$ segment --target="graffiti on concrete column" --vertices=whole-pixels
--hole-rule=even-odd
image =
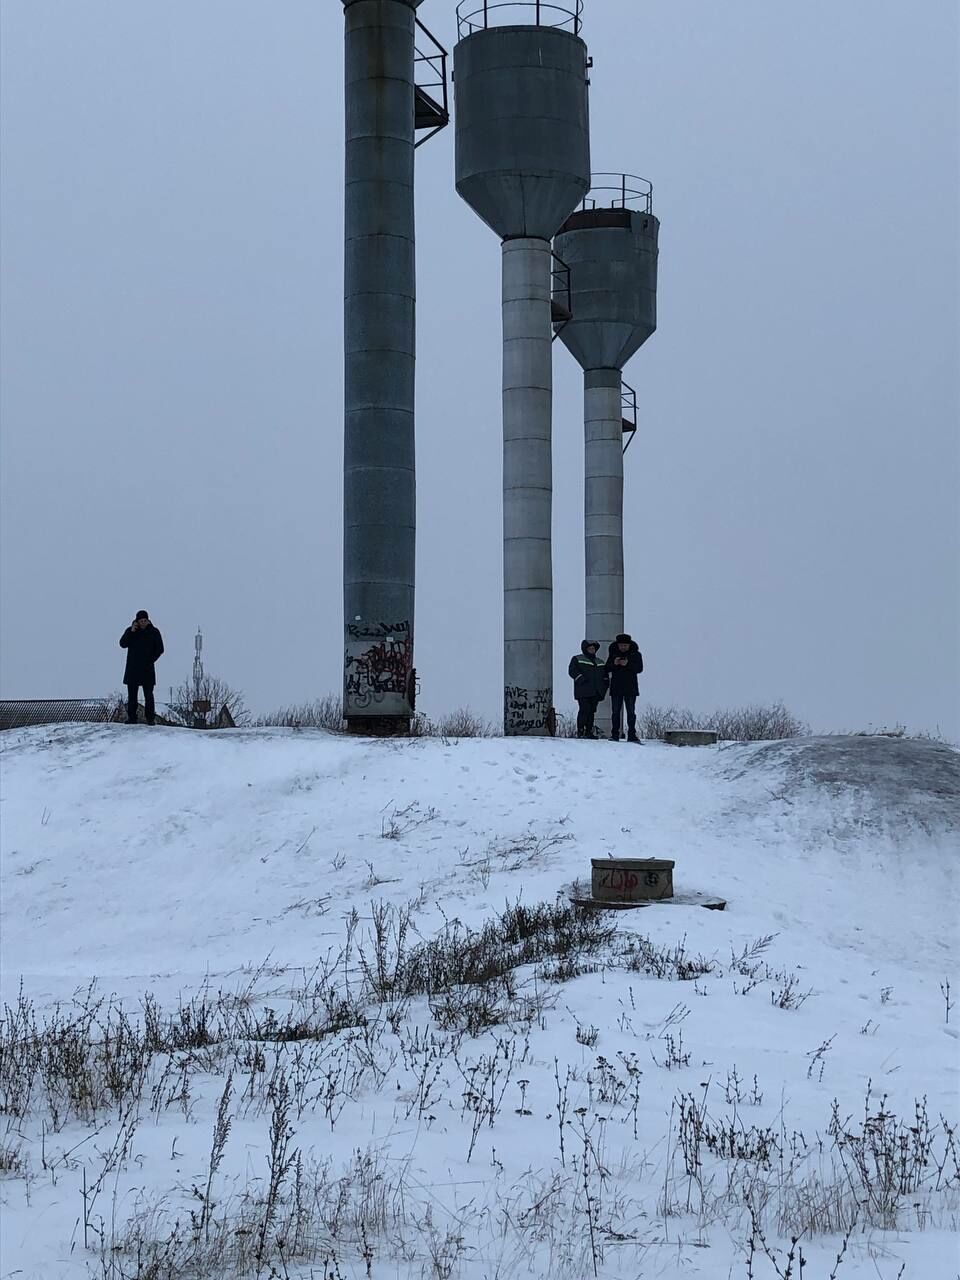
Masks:
[[[540,732],[548,728],[552,701],[550,689],[531,690],[516,686],[506,686],[504,692],[504,717],[505,731],[507,735]]]
[[[412,629],[409,622],[360,622],[347,623],[345,642],[345,712],[347,716],[358,713],[395,714],[410,714],[409,699],[413,661]]]

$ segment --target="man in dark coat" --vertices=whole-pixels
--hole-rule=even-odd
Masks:
[[[627,714],[628,741],[638,743],[639,739],[636,732],[636,702],[639,691],[637,676],[643,671],[642,655],[637,644],[629,634],[620,634],[610,646],[606,667],[606,671],[609,677],[612,709],[612,740],[619,741],[622,733],[623,709]]]
[[[581,645],[581,653],[571,658],[568,671],[574,682],[574,696],[578,703],[577,738],[595,738],[594,719],[598,705],[605,696],[608,682],[604,665],[597,655],[599,648],[599,642],[584,640]]]
[[[127,724],[136,724],[138,716],[138,689],[143,687],[146,722],[152,726],[155,722],[154,688],[156,683],[155,661],[163,654],[164,648],[161,633],[152,623],[146,610],[139,610],[134,621],[124,632],[119,641],[121,647],[127,650],[126,664],[123,680],[128,692],[127,709]]]

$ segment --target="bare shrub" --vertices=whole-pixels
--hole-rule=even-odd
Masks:
[[[205,674],[197,687],[193,680],[185,681],[171,691],[164,718],[171,724],[193,727],[197,726],[206,727],[215,724],[222,709],[227,709],[236,727],[247,726],[250,722],[250,714],[246,707],[243,693],[217,677]],[[210,703],[210,711],[206,713],[195,713],[193,708],[196,697]]]
[[[28,1170],[28,1162],[19,1143],[11,1143],[5,1140],[0,1143],[0,1177],[25,1177]]]
[[[666,707],[651,704],[638,709],[638,734],[644,738],[657,739],[662,738],[665,732],[672,730],[681,730],[708,727],[710,717],[701,717],[688,710],[673,705]]]
[[[437,809],[431,806],[426,809],[421,808],[419,801],[413,801],[400,808],[394,807],[390,814],[381,819],[381,839],[399,840],[412,831],[436,819],[438,815]]]
[[[539,865],[560,847],[574,838],[572,834],[553,831],[541,835],[530,830],[518,836],[497,838],[488,845],[481,859],[499,872],[513,872]]]
[[[690,1066],[691,1056],[689,1050],[684,1047],[682,1027],[678,1027],[677,1037],[668,1032],[662,1038],[664,1053],[662,1058],[658,1058],[651,1049],[651,1057],[656,1065],[668,1071]]]
[[[487,738],[501,735],[499,727],[468,709],[463,707],[441,717],[435,722],[437,736],[457,738]]]
[[[707,716],[676,706],[663,707],[652,705],[638,709],[638,730],[642,738],[658,739],[668,730],[706,728],[716,729],[722,740],[751,741],[790,738],[809,733],[808,727],[786,709],[782,702],[734,708],[722,708]],[[432,718],[418,711],[411,720],[409,736],[419,738],[493,738],[502,736],[502,727],[465,706]],[[319,728],[338,733],[345,732],[342,697],[330,694],[311,702],[290,705],[256,718],[249,723],[259,727],[275,726]],[[577,733],[575,716],[561,713],[557,717],[556,738],[575,738]]]
[[[383,1250],[412,1231],[430,1248],[433,1238],[429,1223],[411,1221],[404,1185],[405,1169],[391,1167],[377,1150],[357,1150],[351,1162],[335,1177],[330,1161],[316,1162],[288,1149],[289,1137],[283,1127],[272,1126],[266,1185],[246,1187],[241,1193],[219,1197],[203,1227],[199,1213],[173,1213],[165,1202],[140,1201],[130,1219],[105,1233],[97,1249],[100,1280],[269,1280],[299,1274],[298,1264],[322,1264],[323,1271],[312,1271],[320,1280],[344,1280],[344,1275],[373,1275],[373,1266]]]
[[[320,728],[335,733],[343,733],[346,729],[343,712],[343,701],[340,695],[329,694],[310,702],[291,705],[257,717],[252,723],[258,727]]]
[[[410,724],[409,736],[419,738],[443,738],[448,739],[471,738],[487,738],[503,736],[499,725],[479,715],[466,707],[461,707],[433,719],[420,712],[416,713]]]
[[[941,1115],[937,1124],[929,1119],[925,1100],[917,1100],[911,1118],[901,1119],[887,1109],[887,1098],[874,1099],[868,1086],[861,1119],[841,1118],[836,1101],[825,1133],[809,1139],[801,1132],[780,1127],[744,1125],[735,1105],[727,1116],[715,1119],[708,1113],[706,1088],[699,1103],[691,1094],[681,1095],[672,1112],[677,1121],[677,1157],[683,1156],[682,1176],[687,1179],[687,1211],[695,1192],[712,1216],[727,1218],[741,1206],[747,1205],[755,1229],[764,1230],[768,1221],[778,1235],[792,1239],[821,1235],[842,1235],[857,1230],[894,1230],[938,1224],[956,1209],[960,1178],[955,1128]]]
[[[451,920],[434,939],[409,945],[408,938],[411,928],[409,912],[382,902],[374,908],[372,928],[365,947],[360,947],[360,962],[373,998],[379,1001],[418,996],[438,997],[460,988],[494,985],[507,998],[512,994],[511,974],[518,968],[542,962],[574,957],[599,950],[611,940],[615,928],[597,915],[558,902],[530,907],[518,901],[476,930]]]
[[[211,1149],[208,1166],[208,1174],[200,1221],[200,1229],[204,1232],[205,1238],[209,1240],[210,1217],[213,1204],[212,1191],[214,1178],[222,1161],[232,1125],[232,1118],[229,1111],[232,1092],[232,1073],[228,1072],[218,1107],[217,1116],[214,1125]]]
[[[799,1009],[812,993],[811,989],[804,991],[800,988],[799,974],[780,971],[773,975],[774,987],[770,993],[771,1004],[775,1007],[785,1010]]]
[[[118,1004],[97,998],[89,990],[83,1000],[66,1012],[58,1005],[47,1018],[39,1022],[33,1004],[21,992],[14,1007],[6,1006],[0,1029],[0,1112],[21,1119],[37,1106],[48,1115],[55,1131],[73,1120],[94,1124],[101,1115],[142,1096],[151,1056],[141,1033]]]
[[[476,1038],[489,1029],[517,1020],[523,1015],[518,1000],[516,983],[510,974],[474,987],[461,987],[430,996],[429,1003],[431,1015],[436,1025],[444,1031]]]
[[[660,980],[669,979],[684,981],[694,981],[698,978],[715,972],[717,966],[715,960],[709,960],[701,955],[691,955],[687,953],[685,937],[672,947],[659,945],[642,936],[634,936],[628,941],[621,953],[621,962],[624,968],[632,972],[642,973]]]
[[[803,1250],[800,1235],[791,1236],[788,1250],[782,1250],[782,1259],[778,1252],[768,1244],[763,1228],[755,1212],[751,1209],[751,1230],[747,1245],[747,1280],[753,1280],[756,1274],[755,1267],[762,1256],[773,1268],[773,1274],[781,1280],[791,1280],[795,1275],[801,1279],[810,1272]],[[845,1232],[829,1273],[827,1280],[837,1280],[838,1273],[844,1261],[854,1228],[852,1224]],[[898,1279],[904,1275],[905,1263],[898,1274]]]
[[[555,737],[560,738],[573,739],[577,737],[577,733],[576,716],[560,713],[557,717],[557,723]]]
[[[771,704],[753,704],[738,708],[728,708],[717,710],[711,718],[712,727],[716,728],[721,739],[735,741],[778,740],[803,736],[809,733],[809,727],[787,710],[781,700]]]
[[[287,1001],[283,1011],[257,1005],[250,992],[231,993],[204,989],[173,1011],[164,1011],[148,993],[134,1015],[117,1002],[97,997],[91,988],[66,1008],[58,1006],[41,1019],[23,994],[0,1022],[0,1112],[18,1120],[39,1113],[56,1133],[73,1120],[96,1126],[122,1107],[138,1108],[142,1099],[157,1115],[172,1107],[191,1112],[191,1076],[205,1072],[250,1071],[253,1090],[254,1076],[267,1072],[267,1054],[258,1047],[294,1045],[300,1042],[336,1041],[353,1073],[371,1068],[370,1055],[346,1033],[355,1032],[361,1038],[372,1018],[333,979],[329,971],[318,969]],[[259,1080],[265,1090],[270,1082]]]
[[[437,737],[434,723],[428,719],[424,713],[420,712],[416,712],[410,722],[408,736],[414,738]]]
[[[781,701],[767,705],[756,704],[738,708],[721,708],[708,715],[698,714],[687,708],[648,706],[640,711],[638,718],[641,736],[645,738],[661,738],[667,730],[715,729],[720,739],[731,741],[776,740],[801,736],[809,732],[809,728],[785,708]]]
[[[883,1229],[896,1230],[905,1201],[914,1199],[926,1190],[957,1189],[960,1185],[960,1168],[954,1130],[942,1117],[939,1127],[930,1123],[925,1099],[915,1101],[913,1117],[903,1121],[887,1108],[886,1094],[875,1104],[868,1084],[862,1120],[853,1125],[849,1119],[841,1121],[836,1100],[829,1130],[847,1182],[855,1194],[866,1221]]]

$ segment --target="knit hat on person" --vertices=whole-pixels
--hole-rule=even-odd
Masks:
[[[136,620],[149,619],[149,613],[145,610],[139,610],[136,615]]]
[[[628,634],[618,634],[615,643],[632,643],[632,637]]]

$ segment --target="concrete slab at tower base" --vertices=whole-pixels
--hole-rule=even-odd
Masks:
[[[711,910],[725,910],[727,904],[726,900],[715,895],[692,892],[679,893],[668,899],[641,901],[599,901],[588,895],[585,886],[574,886],[569,895],[569,900],[573,906],[583,909],[602,911],[617,911],[636,910],[653,906],[697,906]]]
[[[715,745],[718,741],[718,732],[709,730],[668,730],[663,733],[662,737],[664,742],[671,745],[684,746],[694,746]]]

